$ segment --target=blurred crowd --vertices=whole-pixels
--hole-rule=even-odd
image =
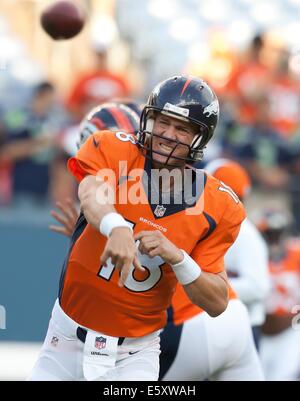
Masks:
[[[214,152],[210,155],[210,149],[208,149],[208,157],[215,157],[216,153],[238,161],[248,170],[257,191],[264,193],[285,193],[289,198],[292,211],[295,216],[294,233],[299,233],[300,225],[299,207],[300,197],[299,191],[300,155],[300,85],[299,66],[294,67],[299,55],[293,54],[282,44],[272,42],[268,39],[268,35],[260,34],[254,36],[247,50],[241,54],[231,54],[229,72],[221,84],[217,81],[215,85],[213,79],[207,73],[207,78],[214,87],[221,101],[221,119]]]
[[[75,184],[66,169],[66,160],[75,150],[74,145],[78,137],[80,121],[91,108],[111,99],[124,98],[130,95],[128,84],[124,78],[111,72],[107,64],[108,49],[104,47],[96,48],[94,54],[94,67],[80,76],[75,76],[72,87],[64,99],[59,98],[57,89],[54,84],[45,80],[27,89],[23,98],[13,99],[8,106],[6,96],[1,97],[0,104],[0,206],[23,206],[31,204],[42,206],[67,197],[75,197]],[[14,82],[14,91],[19,91],[22,97],[21,85]]]
[[[300,78],[297,69],[293,68],[295,61],[286,46],[270,46],[265,34],[257,34],[252,40],[247,50],[241,53],[231,50],[230,55],[230,67],[226,76],[222,83],[208,72],[212,70],[207,66],[203,75],[215,89],[219,97],[221,105],[221,119],[216,137],[207,150],[204,159],[205,163],[216,157],[224,156],[240,162],[248,171],[257,190],[264,192],[276,191],[287,194],[295,217],[294,232],[300,232],[300,184],[299,180],[300,164]],[[108,64],[109,47],[100,46],[94,49],[94,65],[90,70],[71,78],[72,86],[62,99],[58,97],[58,88],[46,80],[37,84],[25,91],[15,81],[13,91],[21,96],[1,96],[0,104],[0,205],[16,204],[27,200],[40,203],[59,200],[74,193],[73,185],[66,171],[65,162],[69,154],[69,138],[78,134],[78,124],[85,114],[94,106],[109,100],[132,97],[133,93],[125,77],[113,73]],[[220,62],[216,58],[212,58],[211,64]]]

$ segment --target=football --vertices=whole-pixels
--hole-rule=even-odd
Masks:
[[[70,1],[58,1],[54,3],[49,5],[41,14],[40,21],[42,26],[44,30],[52,39],[56,40],[60,40],[69,39],[77,35],[82,29],[84,25],[85,20],[85,16],[83,10],[79,8],[80,7]]]

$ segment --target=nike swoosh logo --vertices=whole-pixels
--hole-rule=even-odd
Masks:
[[[98,148],[99,144],[98,140],[97,142],[94,136],[93,137],[93,142],[95,147]]]
[[[129,351],[129,355],[133,355],[139,352],[141,351],[137,351],[133,352]]]

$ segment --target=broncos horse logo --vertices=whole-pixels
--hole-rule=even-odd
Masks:
[[[218,100],[214,100],[214,101],[204,108],[203,114],[206,114],[207,117],[209,117],[213,114],[218,116],[219,106]]]

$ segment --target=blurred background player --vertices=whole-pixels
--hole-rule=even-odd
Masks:
[[[165,381],[174,380],[263,380],[263,374],[252,336],[249,317],[246,309],[241,301],[247,305],[256,339],[257,329],[264,321],[264,310],[263,303],[269,288],[267,248],[260,234],[249,220],[245,219],[242,223],[241,228],[236,240],[226,253],[224,259],[227,273],[232,287],[229,292],[230,301],[226,310],[223,314],[213,319],[190,302],[179,285],[172,300],[172,306],[168,312],[168,324],[161,335],[161,365],[160,378]],[[225,191],[239,195],[243,200],[251,186],[248,174],[238,163],[224,159],[219,159],[208,164],[205,170],[221,181]]]
[[[68,132],[61,137],[62,145],[65,149],[68,156],[74,155],[78,149],[85,141],[85,140],[97,130],[106,130],[108,129],[114,132],[123,131],[134,134],[137,134],[140,115],[136,112],[139,110],[139,106],[134,101],[127,99],[127,104],[120,101],[113,101],[105,103],[101,103],[90,110],[79,125],[77,125],[77,131]],[[80,137],[78,143],[78,133]]]
[[[265,319],[265,302],[270,290],[270,279],[268,265],[268,249],[264,239],[254,224],[247,217],[242,223],[240,232],[235,242],[225,255],[225,261],[226,269],[230,282],[238,297],[247,307],[253,332],[255,343],[258,349],[260,333],[260,328]],[[239,163],[226,159],[218,159],[204,166],[206,171],[231,187],[242,201],[246,200],[251,191],[251,180],[246,170]]]
[[[266,320],[262,328],[261,348],[260,353],[263,367],[267,380],[299,380],[300,374],[300,335],[299,324],[295,313],[299,313],[300,297],[300,239],[291,237],[291,217],[283,209],[266,209],[260,213],[260,217],[257,216],[257,226],[268,243],[270,257],[269,266],[271,278],[272,288],[271,292],[266,301]],[[294,324],[292,320],[296,320]]]

